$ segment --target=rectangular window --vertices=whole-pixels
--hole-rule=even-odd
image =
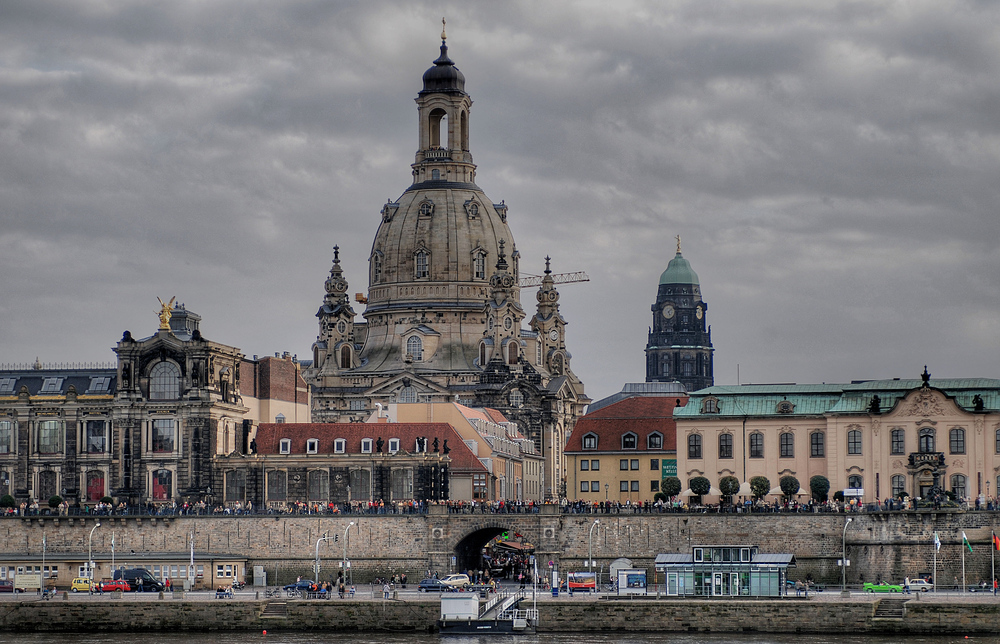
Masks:
[[[659,459],[651,459],[650,462],[650,470],[653,471],[659,471],[660,468]]]
[[[371,438],[366,438],[361,440],[361,453],[372,453],[373,447],[373,442]]]
[[[629,468],[629,463],[628,459],[621,459],[620,462],[620,470],[623,471],[627,471]]]
[[[307,454],[314,454],[318,453],[319,441],[318,439],[309,439],[307,442]]]
[[[13,441],[13,421],[4,420],[0,420],[0,454],[8,454],[12,453]]]
[[[726,433],[719,436],[719,458],[723,458],[728,459],[733,458],[733,435]]]
[[[589,481],[581,481],[580,487],[580,491],[583,492],[590,492]]]
[[[346,449],[346,440],[339,438],[334,440],[334,453],[344,453]]]
[[[51,420],[53,421],[42,421],[38,423],[38,452],[44,454],[55,454],[62,451],[61,430],[61,421]]]
[[[631,491],[636,492],[638,492],[640,489],[638,480],[634,480],[630,482]]]
[[[628,481],[620,481],[620,492],[628,492]]]
[[[86,452],[92,454],[104,453],[107,451],[106,434],[106,421],[102,420],[88,420],[86,423]]]
[[[281,439],[279,443],[279,454],[290,454],[291,448],[291,439]]]
[[[659,481],[655,480],[650,481],[651,485],[650,486],[650,491],[654,493],[659,492],[660,490],[660,486]]]
[[[221,563],[217,565],[217,570],[216,574],[217,578],[223,578],[224,576],[224,567]]]
[[[174,435],[175,421],[172,419],[157,419],[152,421],[152,451],[157,452],[174,452]]]
[[[905,452],[905,431],[901,429],[893,429],[891,435],[891,454],[896,455],[903,455]]]
[[[486,474],[482,473],[473,474],[473,499],[488,499],[487,493]]]
[[[392,469],[390,476],[392,501],[413,499],[413,470],[409,468],[400,468],[396,469]]]
[[[639,459],[632,459],[630,462],[630,469],[635,471],[639,470]]]
[[[750,458],[763,458],[764,454],[764,437],[762,433],[752,433],[750,436]]]
[[[794,435],[790,432],[783,432],[779,438],[779,453],[781,458],[794,458]]]
[[[591,481],[591,490],[595,492],[599,492],[600,490],[600,485],[599,481]]]
[[[852,430],[848,432],[848,454],[854,455],[858,455],[862,454],[862,432],[859,430]]]
[[[583,471],[589,471],[589,460],[584,459],[580,461],[580,470]]]
[[[398,438],[390,438],[388,442],[388,449],[389,453],[395,453],[399,451],[400,447],[400,442]]]
[[[351,411],[362,411],[366,409],[366,401],[362,399],[352,399],[349,403],[349,407]]]
[[[704,550],[701,548],[694,548],[694,561],[697,563],[703,562],[704,558]]]

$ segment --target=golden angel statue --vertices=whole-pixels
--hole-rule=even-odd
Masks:
[[[164,303],[158,296],[157,298],[161,305],[161,309],[159,313],[160,324],[159,329],[162,330],[170,330],[169,322],[171,318],[173,305],[177,297],[172,297],[168,303]]]

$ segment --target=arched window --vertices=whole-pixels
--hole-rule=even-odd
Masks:
[[[891,455],[901,455],[905,453],[905,431],[901,428],[896,428],[891,431]]]
[[[418,336],[414,335],[407,339],[406,346],[407,353],[411,356],[414,361],[422,361],[422,339]]]
[[[103,471],[97,470],[89,470],[86,475],[86,497],[88,501],[95,502],[100,501],[105,495],[105,476]]]
[[[853,489],[863,489],[863,480],[862,476],[856,474],[848,476],[848,488]]]
[[[967,479],[965,475],[961,474],[955,474],[950,477],[951,491],[958,499],[963,499],[967,498]]]
[[[342,345],[340,352],[340,360],[342,369],[349,369],[351,366],[351,349],[349,345],[345,344],[346,345]]]
[[[710,413],[714,414],[719,412],[718,399],[714,398],[707,398],[703,400],[702,409],[702,413]]]
[[[521,407],[524,403],[524,397],[522,393],[519,389],[512,389],[509,393],[508,398],[509,404],[513,407]]]
[[[429,275],[429,255],[426,251],[422,250],[415,253],[415,278],[427,278]]]
[[[779,453],[781,458],[794,458],[794,434],[791,432],[782,432],[779,437]]]
[[[702,437],[697,434],[690,434],[688,438],[688,459],[702,459]]]
[[[759,432],[750,433],[749,440],[749,454],[750,458],[764,458],[764,435]]]
[[[905,491],[905,476],[898,474],[891,477],[892,497],[900,497]]]
[[[382,258],[381,253],[377,252],[371,257],[371,280],[373,284],[381,281],[382,275]]]
[[[319,502],[324,503],[329,500],[329,472],[325,470],[316,470],[308,472],[308,500],[311,502]]]
[[[951,454],[965,454],[966,450],[965,439],[965,430],[962,428],[951,428],[949,435],[949,445]]]
[[[169,501],[172,497],[172,472],[165,469],[159,469],[152,472],[152,500],[157,501]]]
[[[149,396],[151,400],[176,400],[180,395],[180,373],[178,368],[174,363],[163,361],[156,364],[150,372]]]
[[[821,431],[815,431],[810,434],[811,457],[816,457],[818,458],[825,457],[825,434]]]
[[[631,432],[627,432],[622,436],[621,441],[621,445],[622,449],[635,450],[637,447],[637,437],[635,433]]]
[[[417,403],[417,396],[415,388],[411,386],[407,386],[402,388],[401,389],[398,398],[398,402],[403,403]]]
[[[920,429],[919,436],[919,452],[924,453],[930,453],[935,452],[935,437],[933,428],[925,427]]]
[[[463,110],[460,115],[460,145],[462,150],[468,150],[469,148],[468,117],[467,112]]]
[[[429,113],[428,118],[428,123],[429,145],[431,149],[444,148],[448,143],[447,139],[448,133],[448,119],[446,111],[440,108],[436,108]]]
[[[287,473],[283,470],[272,470],[267,472],[267,499],[270,501],[278,501],[282,502],[287,500]]]
[[[719,459],[729,459],[733,458],[733,435],[728,433],[719,434]]]
[[[487,347],[486,342],[481,342],[479,346],[479,365],[481,368],[485,368],[487,360]],[[997,444],[1000,445],[1000,443]]]
[[[245,470],[234,470],[225,472],[225,502],[234,502],[238,501],[242,502],[246,500],[246,474]]]
[[[862,432],[858,429],[848,431],[847,436],[847,440],[848,454],[853,455],[858,455],[862,454]]]
[[[512,340],[512,341],[508,343],[507,349],[508,355],[508,364],[512,365],[517,364],[519,355],[519,344],[516,340]]]

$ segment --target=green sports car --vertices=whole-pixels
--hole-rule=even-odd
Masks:
[[[880,584],[864,583],[863,588],[864,592],[874,593],[878,592],[885,593],[900,593],[904,590],[901,585],[885,583]]]

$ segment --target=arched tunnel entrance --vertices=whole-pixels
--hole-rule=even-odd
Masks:
[[[511,528],[487,527],[473,531],[455,545],[456,573],[468,570],[477,571],[489,570],[491,577],[502,579],[516,579],[519,572],[530,572],[529,558],[534,553],[534,545],[522,534]]]

